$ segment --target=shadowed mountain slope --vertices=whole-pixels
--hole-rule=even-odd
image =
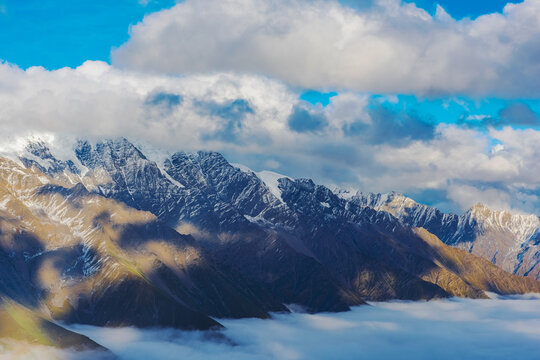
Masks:
[[[190,236],[180,235],[150,213],[137,210],[90,192],[80,183],[66,184],[59,178],[53,180],[35,167],[26,169],[7,159],[0,159],[0,198],[3,205],[0,211],[0,258],[4,266],[0,281],[2,294],[27,306],[36,308],[44,306],[53,319],[96,325],[170,326],[185,329],[205,329],[220,325],[208,316],[225,317],[268,317],[268,311],[285,311],[284,306],[270,296],[262,287],[247,280],[237,273],[216,263],[198,246]]]

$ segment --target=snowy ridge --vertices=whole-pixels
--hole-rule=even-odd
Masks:
[[[478,205],[461,215],[443,213],[436,208],[421,204],[401,194],[394,192],[383,194],[364,193],[341,189],[331,190],[308,179],[294,180],[288,176],[271,171],[256,172],[240,164],[230,164],[220,153],[200,151],[195,153],[181,152],[173,153],[146,145],[136,145],[124,138],[94,142],[77,141],[75,146],[57,141],[53,151],[43,139],[25,144],[20,141],[16,144],[23,155],[18,155],[24,167],[36,167],[47,175],[73,185],[81,182],[91,192],[120,201],[132,207],[151,212],[174,228],[185,223],[197,223],[212,231],[233,232],[248,224],[288,231],[311,219],[304,227],[317,231],[325,222],[334,223],[340,219],[352,224],[371,223],[397,233],[402,228],[422,227],[439,237],[443,242],[480,255],[512,272],[540,277],[540,249],[540,220],[534,215],[521,215],[503,211],[493,211],[482,205]],[[63,160],[57,158],[56,149],[64,143],[67,148],[59,151]]]
[[[231,163],[231,167],[232,166],[242,171],[242,172],[250,174],[255,173],[253,170],[246,166],[242,164],[235,163]]]
[[[521,244],[526,241],[540,229],[540,219],[535,215],[531,215],[513,214],[508,211],[495,211],[482,204],[477,204],[468,212],[470,216],[482,224],[483,228],[488,228],[492,230],[504,231],[508,231],[514,235],[516,239],[516,243]]]

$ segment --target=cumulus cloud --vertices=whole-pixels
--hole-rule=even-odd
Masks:
[[[540,132],[532,129],[521,130],[508,127],[497,129],[493,128],[487,133],[473,129],[462,128],[454,125],[438,125],[436,136],[431,141],[414,142],[406,146],[398,148],[383,147],[374,155],[378,164],[383,164],[388,171],[376,178],[380,187],[393,186],[400,188],[399,183],[416,185],[417,190],[425,189],[437,190],[444,189],[447,193],[447,200],[455,204],[446,204],[451,208],[465,210],[470,206],[482,201],[499,209],[520,209],[527,212],[538,212],[538,186],[533,182],[540,170],[536,160],[540,150],[537,145]]]
[[[519,96],[538,96],[540,92],[538,60],[540,52],[540,0],[527,0],[519,4],[507,4],[503,13],[488,14],[474,19],[454,20],[439,6],[434,16],[410,3],[393,0],[377,0],[374,5],[355,9],[333,0],[187,0],[170,9],[147,16],[142,22],[131,29],[131,39],[112,53],[113,63],[120,67],[171,74],[179,74],[224,71],[263,74],[281,79],[290,84],[309,88],[350,90],[377,93],[456,94]]]
[[[247,121],[242,128],[242,136],[264,137],[268,131],[275,135],[280,129],[288,127],[285,121],[297,96],[279,82],[256,76],[236,76],[225,74],[178,77],[154,76],[124,72],[100,62],[87,62],[75,70],[67,68],[55,71],[48,71],[42,68],[31,68],[25,71],[6,64],[0,65],[0,115],[2,119],[0,126],[4,139],[31,132],[37,134],[50,132],[73,136],[108,137],[124,136],[144,140],[171,149],[180,147],[190,150],[213,147],[212,141],[203,141],[205,135],[213,134],[223,128],[223,121]],[[254,111],[258,112],[255,120]],[[246,117],[251,117],[248,124]]]
[[[536,296],[517,296],[504,299],[478,300],[455,299],[429,302],[403,302],[375,303],[370,306],[358,307],[347,313],[310,315],[304,314],[275,315],[271,320],[251,319],[222,321],[226,327],[222,336],[212,333],[193,332],[189,333],[172,330],[138,330],[130,328],[107,329],[76,325],[73,330],[79,331],[113,350],[122,359],[146,359],[150,358],[171,359],[258,359],[262,360],[279,359],[346,359],[357,358],[380,359],[404,358],[417,359],[506,359],[510,358],[533,359],[538,356],[538,349],[540,317],[540,299]]]

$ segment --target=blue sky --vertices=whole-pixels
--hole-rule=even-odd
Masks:
[[[454,17],[459,19],[465,17],[475,18],[486,13],[501,12],[508,1],[504,0],[443,0],[439,1],[427,0],[417,0],[413,2],[418,6],[423,8],[433,14],[436,8],[437,3],[444,7],[446,11]],[[512,2],[521,2],[516,0]]]
[[[67,66],[75,67],[87,60],[98,60],[109,61],[111,48],[119,46],[128,40],[129,26],[138,22],[147,14],[174,5],[175,0],[152,0],[145,6],[137,0],[1,0],[0,22],[0,59],[16,64],[23,68],[31,66],[42,66],[48,69],[55,69]]]

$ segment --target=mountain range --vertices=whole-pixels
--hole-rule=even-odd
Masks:
[[[418,203],[411,199],[397,193],[381,194],[369,194],[357,193],[353,195],[349,192],[342,191],[340,195],[362,206],[367,206],[379,211],[386,211],[411,227],[421,227],[436,235],[445,243],[485,258],[509,272],[540,280],[540,219],[535,215],[512,214],[508,211],[495,211],[482,204],[478,204],[461,215],[443,213],[437,209]]]
[[[170,154],[134,144],[124,138],[94,141],[80,140],[59,150],[42,139],[27,141],[23,147],[0,156],[0,306],[4,309],[16,308],[45,325],[55,321],[105,326],[172,327],[183,329],[218,329],[220,318],[269,317],[272,312],[286,312],[300,308],[308,312],[343,311],[367,301],[436,299],[454,296],[486,299],[488,292],[507,294],[540,292],[538,217],[493,211],[480,204],[462,215],[446,214],[398,194],[367,194],[327,188],[308,179],[294,179],[268,171],[254,172],[244,166],[231,164],[217,152],[174,153]],[[43,326],[25,331],[23,338],[44,339],[60,347],[48,327]],[[99,346],[82,337],[77,339],[81,346]],[[0,314],[19,323],[11,310]]]

